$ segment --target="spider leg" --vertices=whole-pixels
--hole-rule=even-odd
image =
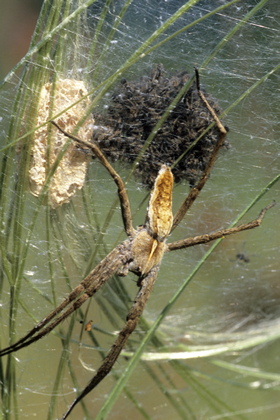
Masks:
[[[158,266],[153,267],[145,277],[139,279],[140,288],[136,296],[133,304],[128,314],[125,326],[120,332],[115,342],[112,346],[108,354],[90,382],[77,398],[76,398],[62,418],[62,420],[65,420],[79,401],[80,401],[104,379],[111,370],[121,352],[125,345],[127,340],[135,329],[142,314],[155,282],[159,268],[159,264]]]
[[[200,244],[207,243],[214,240],[245,230],[252,229],[256,227],[260,226],[264,216],[267,211],[277,203],[273,202],[264,208],[259,214],[258,218],[246,224],[239,225],[239,226],[227,229],[221,230],[208,234],[197,236],[192,238],[188,238],[168,244],[167,245],[168,250],[171,251],[181,249]]]
[[[73,289],[65,300],[55,309],[32,329],[29,333],[12,345],[0,351],[0,356],[3,356],[27,346],[43,337],[51,331],[66,318],[75,311],[89,298],[98,291],[105,282],[125,264],[126,264],[132,259],[130,239],[127,239],[106,256],[85,278],[78,286]]]
[[[119,175],[110,164],[104,155],[99,148],[96,143],[91,143],[87,141],[78,138],[70,134],[65,131],[54,121],[50,121],[53,125],[67,137],[89,148],[92,152],[99,160],[107,170],[112,177],[118,188],[118,192],[121,208],[123,222],[125,231],[128,236],[133,236],[135,232],[132,225],[132,218],[130,205],[126,189],[124,183]]]
[[[185,200],[179,209],[174,217],[173,224],[171,231],[173,231],[180,223],[184,217],[186,213],[193,203],[198,196],[205,184],[208,178],[215,161],[218,153],[220,149],[224,143],[227,132],[226,128],[222,124],[214,110],[209,103],[200,89],[199,74],[197,69],[195,69],[196,77],[197,90],[200,97],[212,116],[219,130],[219,134],[218,139],[206,168],[205,169],[196,185],[192,188]]]

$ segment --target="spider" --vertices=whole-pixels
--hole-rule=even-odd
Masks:
[[[96,144],[79,139],[66,132],[55,122],[51,121],[59,130],[82,147],[87,146],[109,172],[117,186],[125,232],[129,237],[113,249],[82,281],[78,286],[74,288],[63,302],[41,321],[33,327],[31,331],[12,345],[0,351],[0,357],[25,347],[43,337],[51,331],[98,291],[113,274],[127,275],[130,270],[138,276],[137,285],[139,289],[131,308],[127,316],[125,325],[118,335],[108,354],[92,379],[77,398],[72,403],[62,418],[62,420],[66,419],[77,403],[91,391],[108,375],[130,336],[135,329],[155,283],[163,255],[168,252],[206,243],[219,238],[259,226],[267,210],[274,206],[274,202],[263,209],[255,220],[232,228],[220,230],[212,233],[184,239],[175,242],[167,243],[167,239],[171,232],[178,226],[206,183],[218,152],[225,140],[227,131],[201,91],[198,72],[196,69],[196,81],[198,94],[212,116],[219,130],[217,142],[207,166],[196,185],[190,191],[174,218],[172,214],[172,199],[173,177],[171,169],[163,164],[156,178],[149,202],[145,224],[133,229],[130,205],[123,181],[107,160]]]

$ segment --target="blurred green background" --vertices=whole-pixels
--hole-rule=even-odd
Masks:
[[[0,81],[26,53],[28,49],[31,37],[33,33],[43,0],[1,0],[0,5]]]

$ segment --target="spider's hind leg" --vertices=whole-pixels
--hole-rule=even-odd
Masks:
[[[155,282],[159,268],[159,265],[152,268],[148,274],[143,276],[141,281],[140,288],[135,298],[132,306],[128,314],[125,325],[119,333],[117,338],[103,362],[90,382],[80,395],[76,398],[62,418],[62,420],[65,420],[76,405],[80,401],[100,383],[108,374],[111,370],[125,345],[128,339],[135,329],[142,314]]]

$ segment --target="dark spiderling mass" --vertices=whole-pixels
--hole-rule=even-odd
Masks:
[[[105,115],[95,115],[95,120],[98,128],[94,133],[94,139],[108,158],[114,161],[118,160],[132,164],[140,152],[146,140],[169,105],[189,79],[188,73],[184,72],[174,75],[168,75],[160,64],[152,72],[150,76],[145,76],[137,81],[128,81],[123,79],[118,89],[113,95],[109,106]],[[212,117],[197,93],[196,85],[193,84],[172,111],[157,133],[151,144],[145,152],[136,169],[135,174],[147,188],[151,188],[162,163],[172,165],[209,125],[212,121]],[[205,168],[211,155],[218,136],[218,130],[215,125],[180,161],[172,170],[175,182],[185,179],[193,186]],[[204,93],[210,104],[219,116],[220,110],[211,97]]]

